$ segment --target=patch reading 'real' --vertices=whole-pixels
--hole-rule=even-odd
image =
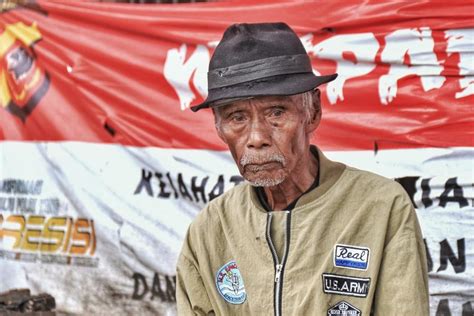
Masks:
[[[360,310],[355,307],[352,305],[344,301],[341,301],[329,309],[327,315],[330,316],[336,315],[341,316],[360,316],[361,314]]]
[[[336,244],[334,250],[334,266],[344,268],[362,270],[367,270],[369,264],[370,248],[345,245],[340,244]]]
[[[331,294],[335,294],[351,296],[360,297],[367,297],[369,289],[370,282],[370,278],[363,278],[348,276],[332,274],[323,273],[323,289],[324,293]]]
[[[216,275],[216,287],[219,293],[228,303],[235,304],[242,304],[246,299],[246,293],[243,281],[243,279],[235,261],[232,260],[221,267],[218,271]]]

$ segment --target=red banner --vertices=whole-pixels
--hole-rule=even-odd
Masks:
[[[473,10],[467,1],[454,1],[444,4],[427,1],[362,4],[358,2],[331,3],[269,2],[265,5],[248,3],[213,3],[171,6],[138,6],[119,4],[41,1],[31,8],[15,8],[1,14],[0,26],[1,58],[1,139],[8,140],[60,141],[65,140],[179,148],[226,149],[213,130],[213,118],[209,110],[193,114],[187,107],[202,100],[207,94],[206,72],[209,59],[225,28],[233,22],[285,21],[297,31],[313,61],[314,71],[323,74],[339,72],[338,80],[323,88],[323,122],[314,139],[325,149],[353,149],[473,146],[474,118],[472,111],[474,89],[473,68]]]

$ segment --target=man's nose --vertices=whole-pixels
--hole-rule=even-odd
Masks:
[[[260,119],[253,119],[249,130],[249,134],[247,143],[247,147],[250,148],[257,149],[265,147],[271,146],[271,131],[269,126],[265,122]]]

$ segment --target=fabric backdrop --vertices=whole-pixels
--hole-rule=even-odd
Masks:
[[[312,59],[315,74],[339,73],[339,78],[322,89],[323,121],[313,140],[330,158],[398,180],[410,194],[422,227],[428,256],[431,315],[473,315],[474,295],[474,112],[474,8],[470,0],[399,2],[344,1],[292,2],[287,1],[145,5],[41,1],[22,7],[4,3],[0,17],[0,292],[23,287],[55,296],[59,313],[83,315],[175,315],[175,265],[187,227],[202,207],[209,201],[242,181],[224,144],[216,137],[211,111],[190,112],[189,106],[206,98],[208,61],[225,28],[235,22],[285,21],[295,29]]]

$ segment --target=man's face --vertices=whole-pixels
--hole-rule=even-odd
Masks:
[[[320,117],[319,104],[319,90],[312,94],[314,102],[310,106],[317,107],[317,112],[312,116],[307,114],[303,106],[303,96],[299,95],[279,97],[275,96],[261,97],[245,100],[237,101],[231,104],[215,109],[217,131],[222,140],[227,144],[240,171],[244,178],[254,185],[259,186],[275,186],[286,180],[290,174],[294,176],[303,169],[297,162],[308,152],[311,133],[318,126]]]

